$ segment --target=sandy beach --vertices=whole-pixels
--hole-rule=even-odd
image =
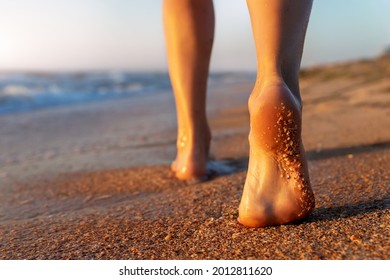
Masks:
[[[312,68],[301,72],[301,87],[304,107],[303,118],[303,141],[308,154],[310,175],[317,206],[308,220],[295,224],[254,229],[244,227],[237,223],[237,210],[245,179],[248,157],[249,116],[247,110],[247,99],[254,83],[235,81],[210,87],[208,99],[208,114],[213,134],[211,149],[213,162],[224,167],[222,174],[214,174],[210,181],[190,185],[172,178],[168,166],[175,156],[176,122],[173,96],[168,92],[125,99],[61,107],[0,116],[0,259],[390,259],[390,57],[381,57],[374,60],[360,61]]]

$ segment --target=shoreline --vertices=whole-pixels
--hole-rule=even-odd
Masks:
[[[245,179],[248,156],[249,117],[246,105],[253,83],[241,82],[212,87],[208,99],[208,114],[213,135],[211,149],[212,159],[231,168],[230,174],[219,174],[209,181],[194,185],[188,185],[171,177],[168,166],[175,154],[176,124],[174,102],[171,94],[159,94],[131,100],[120,100],[5,116],[0,116],[0,194],[0,259],[342,259],[389,259],[390,189],[390,114],[390,68],[378,73],[368,74],[369,67],[384,67],[386,61],[378,60],[367,66],[366,61],[333,66],[307,73],[301,79],[303,103],[303,141],[308,155],[310,175],[317,203],[315,210],[307,220],[294,224],[254,229],[243,227],[236,222],[238,204]]]

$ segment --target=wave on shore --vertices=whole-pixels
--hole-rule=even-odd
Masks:
[[[168,74],[163,72],[136,73],[126,72],[82,72],[78,73],[0,73],[0,114],[5,114],[32,110],[63,105],[69,105],[101,100],[136,96],[160,92],[170,91],[171,87]],[[245,73],[219,73],[210,75],[209,85],[216,81],[223,83],[245,79],[249,80],[253,79],[253,74]]]

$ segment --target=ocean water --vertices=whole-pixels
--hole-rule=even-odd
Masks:
[[[131,98],[135,96],[154,94],[171,91],[171,84],[167,73],[141,73],[119,72],[80,72],[78,73],[0,73],[0,114],[9,114],[34,110],[38,110],[58,106],[70,106],[76,104],[101,101],[122,98]],[[237,81],[253,81],[254,77],[254,73],[215,73],[210,75],[209,81],[209,85],[225,83],[233,83]]]

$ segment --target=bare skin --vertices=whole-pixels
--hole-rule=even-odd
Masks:
[[[206,0],[165,0],[163,6],[164,27],[166,36],[166,44],[169,70],[174,93],[177,111],[178,126],[177,149],[177,156],[171,167],[176,177],[182,180],[202,180],[206,178],[207,172],[207,164],[211,135],[206,116],[206,92],[210,58],[214,35],[214,13],[212,1]]]
[[[305,218],[310,214],[314,207],[314,198],[310,183],[305,152],[301,138],[301,111],[302,107],[299,86],[299,71],[304,39],[312,5],[312,0],[247,0],[256,47],[258,63],[258,77],[248,103],[251,129],[249,137],[250,153],[247,176],[239,208],[239,222],[245,226],[256,227],[285,224]],[[205,177],[211,135],[207,122],[205,110],[205,103],[208,69],[213,39],[214,19],[212,2],[207,0],[164,0],[164,18],[167,46],[169,68],[176,101],[178,121],[178,154],[171,167],[177,178],[184,180]]]
[[[247,0],[255,42],[258,61],[258,78],[248,102],[251,128],[249,137],[250,149],[249,165],[244,189],[239,208],[239,216],[238,221],[245,226],[254,227],[260,227],[284,224],[305,218],[310,214],[314,207],[314,198],[310,183],[306,157],[301,138],[301,111],[302,107],[299,86],[299,71],[303,47],[304,39],[312,5],[312,1],[308,0],[290,1],[286,0]]]
[[[249,165],[244,189],[239,208],[239,216],[238,221],[245,226],[254,227],[260,227],[284,224],[306,218],[314,208],[314,198],[311,188],[304,148],[301,139],[301,105],[285,84],[281,81],[264,85],[261,89],[255,89],[249,103],[251,130],[249,135],[250,149]]]

